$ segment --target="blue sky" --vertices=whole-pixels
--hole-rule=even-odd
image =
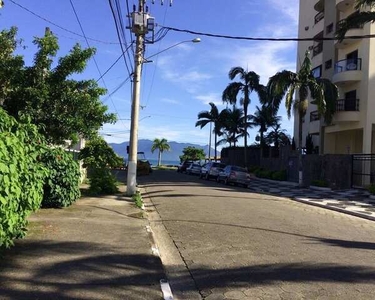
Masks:
[[[231,40],[192,35],[183,33],[169,32],[164,39],[152,45],[147,45],[145,58],[177,43],[201,37],[201,44],[183,43],[152,58],[153,62],[144,65],[142,79],[139,139],[166,138],[170,141],[187,142],[204,145],[208,144],[209,128],[200,129],[195,127],[198,112],[210,109],[208,102],[214,102],[221,109],[225,107],[221,100],[222,92],[230,81],[228,77],[229,69],[237,65],[260,74],[262,83],[266,84],[269,77],[283,69],[295,70],[296,54],[296,42],[260,42]],[[148,1],[150,12],[158,24],[167,26],[196,31],[236,36],[263,37],[297,37],[298,0],[214,0],[174,0],[172,7],[155,0],[155,5]],[[81,1],[73,0],[78,15],[87,37],[115,44],[90,41],[91,46],[97,48],[96,59],[102,73],[120,56],[121,51],[108,1],[102,0]],[[17,26],[25,48],[18,51],[25,56],[26,63],[31,63],[36,49],[32,43],[33,37],[43,35],[46,25],[59,37],[60,50],[58,56],[64,56],[77,42],[86,47],[84,39],[63,30],[40,19],[9,1],[5,0],[5,5],[0,11],[0,28],[5,29],[11,26]],[[110,111],[118,114],[120,120],[115,125],[105,125],[100,132],[108,142],[120,143],[129,139],[131,100],[131,85],[128,81],[124,86],[111,96],[102,98]],[[80,28],[70,4],[69,0],[51,0],[47,1],[13,0],[48,20],[74,32],[81,34]],[[113,92],[129,75],[122,59],[104,78],[109,93]],[[84,73],[77,75],[76,78],[99,78],[100,76],[92,59]],[[279,111],[283,126],[292,136],[293,120],[287,120],[284,107]],[[249,112],[252,113],[258,103],[256,95],[252,95]],[[255,140],[257,129],[251,129],[249,143]],[[123,13],[126,14],[125,0],[122,0]],[[130,6],[137,1],[129,0]],[[128,42],[131,37],[127,31]],[[105,86],[101,80],[100,85]]]

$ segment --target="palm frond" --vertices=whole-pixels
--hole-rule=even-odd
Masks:
[[[359,9],[364,8],[367,6],[371,7],[369,8],[374,8],[375,6],[375,1],[373,0],[357,0],[355,4],[355,9]]]
[[[203,120],[199,120],[195,123],[195,127],[200,127],[201,129],[211,122],[212,122],[211,120],[207,119],[201,119]]]
[[[238,93],[242,90],[243,86],[243,84],[239,82],[232,82],[227,86],[223,92],[222,97],[223,102],[234,104],[237,102],[237,97]]]
[[[280,104],[282,100],[289,88],[297,82],[297,74],[290,71],[285,70],[275,74],[274,76],[270,77],[267,87],[268,94],[270,98],[270,106],[276,111],[278,111]]]
[[[230,80],[233,80],[236,76],[240,75],[240,78],[244,80],[245,80],[245,73],[246,73],[244,69],[241,67],[234,67],[229,71],[228,75]]]
[[[374,23],[375,21],[375,12],[371,11],[363,11],[365,12],[361,12],[355,13],[342,20],[338,23],[337,29],[335,34],[337,39],[341,42],[345,37],[346,33],[351,29],[362,27],[367,23]]]

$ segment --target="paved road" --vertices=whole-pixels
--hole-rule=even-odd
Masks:
[[[242,188],[225,186],[212,181],[208,182],[191,176],[170,171],[156,171],[150,176],[141,178],[140,182],[145,188],[160,215],[161,219],[194,280],[203,299],[375,299],[375,222],[299,203],[285,198],[259,194]]]

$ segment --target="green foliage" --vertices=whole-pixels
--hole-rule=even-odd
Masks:
[[[375,195],[375,184],[370,184],[368,188],[368,191],[373,195]]]
[[[322,180],[318,179],[320,180],[312,180],[311,185],[319,187],[328,187],[329,185],[327,181],[326,180]]]
[[[118,193],[118,190],[116,178],[112,175],[109,169],[103,168],[96,168],[94,169],[93,169],[89,179],[90,181],[89,193],[92,195],[109,195]]]
[[[203,149],[199,149],[194,147],[188,146],[190,147],[185,147],[183,150],[183,155],[179,156],[180,160],[180,161],[191,160],[204,160],[205,158],[205,154]]]
[[[44,164],[50,171],[44,185],[44,195],[42,203],[42,207],[53,207],[58,208],[70,206],[74,202],[80,197],[79,183],[80,179],[80,172],[78,163],[74,160],[72,156],[63,149],[59,148],[51,148],[43,154],[42,159]]]
[[[286,170],[281,170],[283,171],[277,171],[273,172],[272,176],[271,177],[272,180],[282,181],[286,181],[287,179],[287,174]]]
[[[7,248],[13,245],[13,239],[24,237],[26,233],[27,219],[28,215],[39,208],[43,197],[43,186],[44,180],[48,172],[46,168],[39,162],[40,156],[45,150],[45,145],[35,126],[24,120],[24,124],[19,123],[0,108],[0,210],[0,248]]]
[[[94,168],[117,167],[122,167],[124,164],[123,158],[117,155],[113,150],[102,137],[98,136],[88,141],[86,145],[80,152],[78,158],[83,161],[85,167]]]
[[[248,168],[250,173],[254,173],[258,170],[262,168],[259,166],[251,166]]]
[[[143,202],[141,194],[138,190],[132,197],[132,198],[135,203],[135,204],[138,208],[142,208],[143,206]]]
[[[78,81],[71,79],[71,76],[84,70],[89,60],[96,53],[94,48],[82,49],[77,43],[68,55],[60,58],[54,67],[54,61],[59,48],[57,38],[47,29],[43,38],[35,38],[34,43],[38,49],[34,57],[34,65],[26,67],[22,57],[14,54],[18,44],[16,37],[17,30],[14,28],[0,32],[0,97],[3,101],[3,107],[11,115],[18,119],[25,115],[29,116],[33,124],[37,125],[40,133],[44,135],[49,144],[64,144],[66,140],[78,141],[78,137],[90,138],[97,132],[104,123],[115,122],[115,114],[106,113],[107,107],[102,104],[100,97],[107,92],[98,86],[95,80],[82,80]]]
[[[171,148],[169,144],[168,143],[167,139],[163,138],[161,139],[155,138],[153,142],[153,144],[151,150],[152,154],[157,148],[159,150],[158,157],[158,166],[162,165],[161,164],[161,154],[165,151],[170,151]]]

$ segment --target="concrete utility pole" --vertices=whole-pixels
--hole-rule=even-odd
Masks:
[[[134,61],[133,97],[132,101],[130,137],[129,146],[129,156],[127,178],[127,195],[131,196],[135,194],[137,189],[136,187],[137,165],[138,141],[138,127],[139,119],[140,97],[141,74],[144,57],[144,53],[145,37],[149,32],[153,32],[154,28],[154,20],[149,13],[145,12],[145,6],[146,0],[139,0],[139,5],[138,10],[134,10],[132,14],[132,25],[131,29],[136,37],[136,45]]]

